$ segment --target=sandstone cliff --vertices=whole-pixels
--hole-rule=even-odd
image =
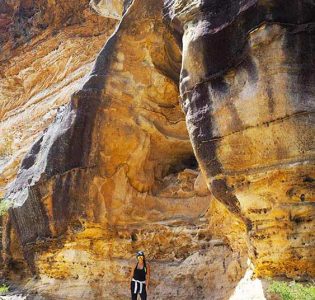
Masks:
[[[314,276],[314,89],[314,26],[315,6],[309,1],[291,1],[289,5],[281,1],[140,1],[91,1],[92,12],[87,1],[67,1],[4,1],[0,7],[1,65],[0,92],[2,96],[0,111],[2,145],[0,163],[1,172],[0,183],[1,193],[13,205],[3,219],[3,262],[8,277],[28,282],[29,287],[56,299],[126,299],[128,292],[127,280],[130,262],[136,250],[143,249],[153,263],[152,299],[227,299],[244,273],[248,254],[257,276],[286,276],[292,278],[308,278]]]
[[[314,91],[312,87],[315,82],[313,49],[315,44],[314,31],[315,5],[308,1],[224,1],[166,1],[169,19],[174,28],[183,35],[183,55],[180,85],[182,105],[186,115],[187,126],[197,159],[213,195],[244,221],[247,227],[248,245],[257,272],[262,275],[314,275],[314,164]]]

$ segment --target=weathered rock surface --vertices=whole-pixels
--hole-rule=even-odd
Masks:
[[[166,1],[166,8],[171,26],[183,35],[183,60],[181,72],[180,90],[189,133],[197,159],[214,196],[243,221],[247,226],[251,255],[259,275],[315,276],[314,203],[314,180],[315,176],[314,159],[314,135],[315,82],[314,39],[315,4],[309,1],[216,1]]]
[[[3,196],[5,187],[10,181],[14,179],[22,159],[40,134],[53,120],[59,107],[69,102],[71,94],[82,87],[93,67],[93,63],[100,49],[114,29],[116,22],[91,13],[86,1],[67,2],[61,5],[37,1],[28,4],[33,14],[27,18],[27,25],[24,14],[28,1],[2,1],[0,5],[0,12],[2,6],[2,18],[5,13],[4,7],[8,7],[6,16],[12,17],[11,22],[5,26],[0,24],[0,29],[8,35],[1,35],[2,39],[0,43],[2,47],[0,58],[1,65],[0,80],[0,94],[1,98],[0,109],[0,197]],[[46,26],[42,27],[37,24],[45,21]],[[66,23],[69,18],[73,19],[73,23]],[[48,17],[47,10],[51,12]]]
[[[54,122],[38,138],[22,162],[17,178],[9,187],[6,195],[14,205],[5,221],[4,248],[4,259],[11,278],[26,277],[25,271],[40,277],[28,285],[50,297],[61,299],[125,299],[128,294],[127,280],[130,260],[138,249],[143,249],[152,261],[154,298],[186,298],[196,294],[205,299],[211,295],[216,299],[222,299],[233,290],[245,267],[243,253],[239,251],[234,253],[222,241],[213,240],[205,214],[209,207],[210,197],[200,176],[186,129],[185,120],[178,101],[178,89],[177,85],[181,61],[180,49],[171,30],[162,19],[163,3],[154,1],[134,1],[123,18],[116,32],[108,41],[97,57],[92,73],[81,89],[74,93],[69,104],[60,109]],[[222,278],[217,282],[216,272],[220,272]],[[186,289],[180,288],[185,283]]]
[[[1,137],[9,146],[3,148],[0,186],[13,205],[3,220],[3,257],[8,277],[28,281],[28,289],[38,291],[49,299],[127,299],[129,291],[128,280],[129,266],[135,252],[140,249],[144,250],[152,264],[152,299],[227,299],[244,273],[247,247],[258,275],[298,277],[314,275],[314,152],[314,90],[314,42],[313,27],[314,5],[310,2],[290,2],[286,9],[281,1],[181,1],[95,1],[90,4],[101,17],[87,10],[88,1],[66,2],[65,7],[54,1],[56,11],[48,21],[47,11],[36,8],[53,3],[36,0],[26,11],[37,11],[22,22],[16,16],[8,20],[11,11],[20,13],[26,3],[20,2],[2,9],[0,29],[7,32],[3,39],[4,76],[0,83],[4,101],[1,110]],[[28,29],[29,45],[25,36],[12,38],[18,25]],[[63,27],[71,6],[75,8],[68,27]],[[21,49],[36,49],[36,61],[30,51],[24,56],[18,54]],[[116,23],[113,19],[121,19],[115,33],[107,40]],[[20,160],[35,139],[34,144],[25,156],[16,175]],[[93,63],[97,52],[105,41],[105,45]],[[44,20],[48,28],[37,27]],[[40,72],[39,65],[47,66]]]
[[[91,7],[97,12],[101,15],[108,18],[111,18],[120,20],[125,11],[127,7],[131,2],[130,0],[91,0],[90,3]]]

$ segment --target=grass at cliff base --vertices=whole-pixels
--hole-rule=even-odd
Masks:
[[[283,300],[315,300],[315,285],[310,283],[305,283],[305,284],[294,282],[274,281],[269,285],[268,290],[269,293],[273,293],[279,296]]]

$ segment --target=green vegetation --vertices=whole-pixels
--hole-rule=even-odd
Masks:
[[[10,202],[9,199],[1,198],[0,199],[0,216],[4,215],[8,210],[10,206]]]
[[[9,287],[7,285],[3,284],[1,285],[0,286],[0,292],[1,294],[9,292]]]
[[[310,283],[304,284],[294,282],[274,281],[270,285],[267,292],[274,293],[280,296],[282,300],[314,300],[315,298],[315,287],[314,285]]]

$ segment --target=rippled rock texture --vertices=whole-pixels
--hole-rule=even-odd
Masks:
[[[246,224],[250,250],[258,275],[276,275],[299,276],[315,274],[314,255],[314,180],[315,176],[314,159],[314,114],[315,102],[314,98],[315,68],[314,54],[315,40],[314,36],[315,6],[311,1],[200,1],[165,1],[170,24],[183,36],[183,58],[180,81],[180,90],[189,133],[197,159],[213,195]]]
[[[40,135],[22,162],[16,180],[8,185],[6,196],[14,204],[4,222],[3,252],[8,274],[13,278],[37,275],[38,279],[28,284],[45,295],[65,299],[125,299],[129,293],[128,279],[130,260],[138,249],[143,249],[152,262],[154,299],[197,297],[203,298],[214,297],[221,299],[231,293],[246,266],[242,250],[233,252],[224,241],[213,238],[206,213],[209,207],[210,195],[198,168],[186,128],[185,118],[178,101],[178,85],[181,62],[181,50],[175,32],[163,21],[163,1],[125,1],[124,7],[125,14],[115,32],[98,55],[92,71],[84,82],[82,87],[72,94],[69,104],[59,108],[55,121]],[[215,274],[221,274],[219,282]]]
[[[22,159],[29,150],[34,141],[53,120],[59,107],[69,102],[71,94],[82,87],[92,69],[97,54],[114,29],[117,21],[103,18],[92,12],[87,1],[67,1],[67,3],[50,1],[0,1],[0,45],[1,49],[0,58],[1,69],[0,76],[0,170],[0,198],[4,195],[5,185],[14,179]],[[6,18],[7,22],[1,21]]]
[[[8,277],[26,279],[36,275],[27,285],[49,297],[60,299],[126,299],[129,293],[128,278],[131,259],[138,249],[144,250],[152,264],[152,299],[227,299],[244,273],[247,250],[252,260],[257,275],[299,277],[314,276],[314,130],[314,6],[313,2],[249,1],[141,1],[94,1],[89,4],[101,17],[88,10],[88,1],[68,2],[42,31],[35,30],[37,24],[45,19],[45,11],[30,16],[22,27],[29,28],[32,35],[28,45],[24,37],[12,39],[10,28],[3,42],[13,57],[4,56],[6,74],[1,82],[7,103],[2,110],[1,126],[15,137],[19,127],[23,138],[5,138],[12,149],[3,149],[2,186],[13,206],[3,221],[3,257]],[[84,21],[63,27],[67,10],[72,6],[78,9],[78,18],[85,16]],[[20,49],[36,49],[40,44],[42,51],[36,67],[30,66],[32,54],[14,55]],[[1,29],[17,21],[16,17],[11,21],[4,22]],[[32,143],[17,172],[17,165]],[[14,85],[22,85],[18,95]],[[14,47],[13,40],[24,45]],[[1,19],[9,18],[5,10]],[[56,13],[60,3],[54,2]],[[118,27],[109,39],[116,23]],[[47,66],[40,71],[39,65]],[[15,69],[11,70],[15,58]]]

